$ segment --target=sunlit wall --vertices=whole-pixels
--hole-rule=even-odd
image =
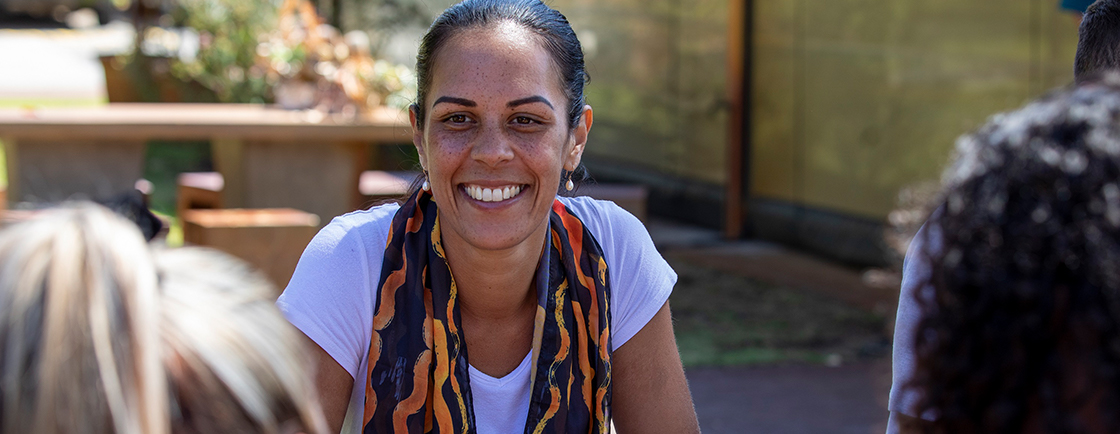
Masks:
[[[1055,0],[754,0],[753,75],[752,79],[750,192],[753,198],[778,200],[881,222],[896,205],[899,188],[921,181],[937,179],[949,156],[956,137],[980,125],[990,114],[1015,108],[1051,88],[1072,81],[1072,62],[1077,40],[1077,16],[1059,10]]]

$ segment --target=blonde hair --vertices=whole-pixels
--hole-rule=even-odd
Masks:
[[[76,203],[40,213],[28,221],[12,225],[0,233],[0,434],[32,433],[166,433],[168,424],[165,376],[160,362],[158,324],[159,311],[156,278],[147,246],[136,227],[102,207],[86,203]]]
[[[248,432],[271,433],[293,432],[302,429],[316,433],[327,432],[312,380],[310,352],[300,334],[282,315],[270,297],[274,290],[265,278],[242,262],[217,251],[199,248],[181,248],[157,252],[156,259],[162,290],[164,359],[172,389],[172,432],[177,433]]]
[[[234,432],[279,433],[301,430],[311,433],[327,432],[312,380],[309,353],[299,332],[285,320],[273,303],[269,283],[239,260],[201,248],[151,251],[135,225],[92,203],[73,203],[39,213],[0,231],[0,434],[33,433],[148,434]]]

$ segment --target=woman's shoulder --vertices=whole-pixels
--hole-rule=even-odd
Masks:
[[[645,226],[633,215],[612,201],[595,199],[588,196],[577,196],[575,197],[559,197],[560,201],[576,216],[580,218],[591,233],[598,238],[603,237],[613,238],[629,234],[642,234],[648,236]]]
[[[334,217],[328,225],[335,225],[347,228],[367,228],[378,227],[388,225],[399,208],[400,204],[394,202],[390,202],[363,209],[354,211]]]
[[[398,203],[387,203],[366,209],[353,211],[333,218],[316,236],[318,242],[340,241],[346,237],[355,237],[362,240],[374,239],[384,242],[384,238],[395,214],[400,207]]]

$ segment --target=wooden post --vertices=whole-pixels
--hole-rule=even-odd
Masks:
[[[244,144],[241,140],[216,138],[211,141],[212,156],[216,169],[223,175],[224,183],[222,193],[222,200],[225,207],[232,208],[241,208],[247,206],[245,179]]]
[[[749,152],[746,138],[747,131],[746,116],[748,112],[750,77],[748,69],[750,48],[749,33],[750,25],[749,20],[752,0],[730,0],[727,47],[727,100],[730,104],[730,114],[728,125],[726,150],[727,162],[727,177],[725,196],[724,237],[731,239],[741,238],[744,216],[744,199],[746,188],[745,176],[750,169],[743,164]]]

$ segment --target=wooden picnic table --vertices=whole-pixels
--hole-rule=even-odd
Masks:
[[[129,190],[142,175],[145,145],[149,140],[210,140],[215,167],[224,177],[223,202],[230,208],[290,207],[317,214],[324,223],[334,216],[352,210],[360,201],[359,176],[367,168],[369,144],[395,144],[412,142],[406,113],[384,107],[351,120],[311,111],[291,111],[263,105],[241,104],[149,104],[109,104],[101,107],[0,109],[0,138],[7,154],[8,202],[53,202],[75,197],[104,198]]]

